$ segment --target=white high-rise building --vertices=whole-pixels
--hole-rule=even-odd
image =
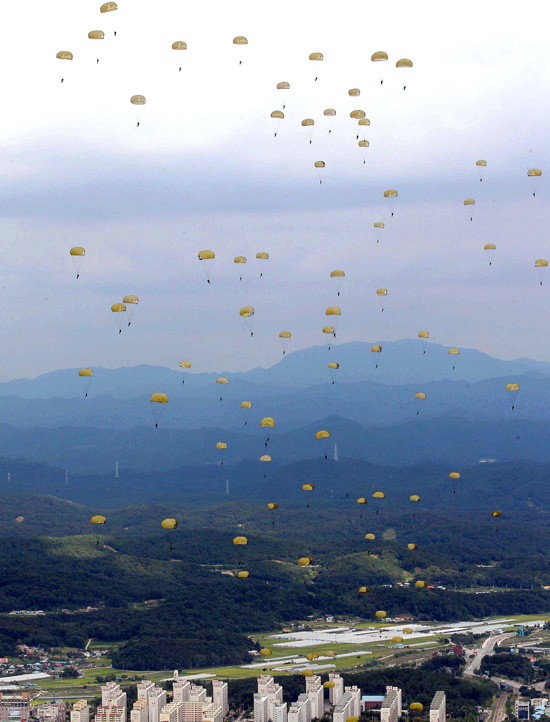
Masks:
[[[262,695],[266,694],[268,687],[274,684],[274,678],[269,675],[262,675],[257,679],[258,689],[258,694]]]
[[[324,714],[324,688],[320,676],[314,675],[314,676],[306,678],[306,693],[310,699],[311,711],[311,719],[320,719]]]
[[[276,683],[274,683],[267,686],[266,691],[263,695],[267,697],[268,703],[268,720],[273,720],[274,709],[274,705],[282,703],[283,699],[283,689],[281,685]]]
[[[396,722],[400,719],[402,711],[402,703],[401,701],[402,697],[401,690],[396,687],[386,687],[386,695],[381,707],[381,722]]]
[[[95,722],[126,722],[126,708],[121,705],[115,705],[111,699],[106,706],[102,705],[97,708],[95,716]]]
[[[124,707],[124,719],[126,718],[127,698],[127,694],[120,687],[120,685],[115,682],[110,682],[101,686],[102,694],[102,706],[107,707],[111,701],[115,707]]]
[[[229,710],[228,697],[228,684],[222,680],[212,680],[213,699],[213,703],[221,707],[224,717],[228,714]]]
[[[361,690],[356,686],[349,686],[344,688],[345,693],[349,693],[351,695],[353,704],[352,703],[352,707],[351,716],[361,716]]]
[[[223,712],[222,707],[213,703],[209,703],[207,704],[203,704],[202,714],[202,718],[201,722],[223,722]]]
[[[333,722],[346,722],[347,718],[353,715],[353,711],[354,701],[351,693],[348,692],[343,694],[338,703],[335,705],[333,715]]]
[[[138,700],[143,700],[148,701],[149,694],[155,687],[154,683],[148,680],[140,682],[137,686],[137,696]]]
[[[329,681],[334,682],[334,687],[329,688],[329,700],[332,705],[336,706],[344,693],[344,681],[340,674],[336,672],[329,672]]]
[[[202,715],[203,709],[205,705],[201,702],[184,701],[182,704],[182,708],[183,722],[202,722]]]
[[[183,717],[182,706],[182,702],[173,701],[164,705],[160,713],[160,722],[182,722]]]
[[[293,703],[290,707],[288,711],[287,722],[301,722],[301,712],[300,708]]]
[[[191,684],[189,691],[189,701],[194,702],[206,702],[206,689],[199,685]]]
[[[90,708],[86,700],[81,699],[74,704],[70,714],[70,722],[89,722],[90,714]]]
[[[273,722],[288,722],[288,712],[286,703],[278,703],[273,706]]]
[[[139,699],[134,702],[133,707],[130,713],[130,722],[148,722],[148,703],[146,699]]]
[[[430,722],[445,722],[446,718],[446,695],[444,691],[437,691],[435,694],[430,706]]]
[[[165,690],[156,686],[151,690],[149,691],[148,698],[148,722],[160,722],[160,713],[162,709],[167,702],[167,695]]]
[[[177,701],[182,702],[189,701],[190,691],[191,685],[189,681],[182,679],[175,679],[173,683],[173,701]]]
[[[294,704],[300,708],[301,714],[301,722],[312,722],[311,708],[311,704],[310,699],[307,693],[303,693],[299,695],[297,700]]]
[[[268,722],[269,719],[268,714],[268,701],[267,696],[266,697],[259,693],[254,694],[254,722]]]

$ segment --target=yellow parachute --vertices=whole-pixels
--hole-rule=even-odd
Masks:
[[[248,541],[246,537],[242,536],[237,536],[232,540],[233,545],[239,545],[244,546],[248,544]]]
[[[104,2],[100,7],[100,13],[104,13],[111,12],[118,10],[118,6],[116,2],[112,1],[108,2]]]
[[[535,261],[535,267],[540,268],[547,267],[548,265],[548,261],[544,259],[539,259]]]
[[[172,43],[172,49],[178,51],[183,50],[187,50],[187,43],[184,41],[176,41]]]
[[[350,112],[350,118],[360,120],[366,118],[366,112],[362,110],[358,109]]]
[[[503,516],[501,511],[493,511],[492,513],[492,517],[495,518]]]
[[[116,316],[114,316],[116,322],[119,329],[119,335],[122,331],[122,316],[119,315],[126,312],[126,305],[123,303],[116,303],[111,306],[112,313],[117,314]]]
[[[507,391],[519,391],[520,388],[518,384],[516,383],[508,383],[505,388],[506,388]]]
[[[427,586],[427,582],[422,580],[419,580],[415,582],[415,587],[418,588],[426,588]]]
[[[267,508],[270,510],[274,510],[278,509],[278,505],[279,506],[277,502],[270,502],[267,504]]]
[[[409,499],[410,499],[411,502],[419,502],[420,500],[420,496],[416,494],[412,494],[414,495],[411,495]]]
[[[458,472],[452,472],[450,473],[449,474],[449,478],[452,479],[460,479],[460,473]]]
[[[384,492],[380,491],[377,491],[372,494],[373,498],[378,498],[382,499],[386,497],[385,496]]]
[[[406,634],[412,634],[413,632],[412,628],[406,627],[403,629],[403,633]]]
[[[203,250],[198,253],[198,257],[200,261],[207,260],[211,260],[215,258],[215,254],[213,251],[209,250]]]
[[[223,442],[217,442],[216,445],[216,449],[221,450],[227,449],[227,443]]]
[[[359,497],[357,500],[357,504],[367,504],[367,499],[364,497]]]
[[[88,33],[88,38],[90,39],[103,40],[105,36],[103,31],[101,30],[93,30]]]
[[[57,60],[58,59],[67,60],[73,60],[73,53],[69,51],[59,51],[56,55]]]
[[[496,245],[492,243],[489,243],[484,245],[484,250],[487,251],[492,250],[496,250]]]
[[[312,61],[320,61],[324,60],[324,57],[322,53],[318,52],[314,52],[309,55],[309,60]]]
[[[323,439],[330,438],[330,433],[326,430],[321,430],[315,433],[315,439]]]
[[[260,462],[271,462],[272,460],[271,456],[267,455],[264,455],[260,457]]]
[[[302,490],[307,491],[313,491],[315,487],[314,484],[308,483],[302,485]]]
[[[375,540],[376,538],[374,534],[372,533],[369,533],[365,534],[364,538],[368,540]]]
[[[448,350],[448,354],[451,355],[459,355],[459,349],[455,348],[452,348]]]
[[[309,661],[313,661],[319,658],[319,654],[318,653],[310,652],[312,653],[308,653],[305,655],[307,660]]]
[[[333,688],[335,687],[335,683],[332,681],[327,681],[323,683],[323,687],[326,688]],[[328,654],[328,652],[326,656],[330,656]]]
[[[259,252],[256,254],[256,258],[262,260],[268,260],[269,258],[269,253],[265,252]]]
[[[178,525],[178,521],[174,518],[165,518],[161,523],[161,527],[164,529],[173,530],[173,529],[177,529]]]
[[[359,589],[359,593],[365,594],[369,592],[370,591],[368,586],[361,586]]]
[[[409,68],[413,67],[413,64],[411,60],[404,58],[399,60],[396,63],[396,68]]]
[[[345,277],[345,272],[342,270],[334,270],[330,273],[330,277],[333,278],[338,278]]]
[[[312,561],[313,561],[312,558],[308,557],[303,557],[298,560],[299,565],[303,566],[307,566],[311,565]]]
[[[391,640],[392,643],[397,644],[403,643],[403,637],[402,637],[398,635],[396,636],[394,636]]]
[[[429,332],[427,331],[422,331],[418,332],[418,338],[423,339],[428,339],[429,337]]]
[[[360,95],[360,89],[356,88],[353,88],[348,90],[348,95],[351,97],[359,97]]]
[[[386,52],[382,51],[378,51],[374,53],[373,53],[371,57],[371,61],[373,62],[377,62],[384,61],[388,60],[388,56]]]
[[[272,655],[272,650],[268,648],[264,648],[260,650],[260,655],[264,656],[268,656]]]
[[[471,198],[470,198],[463,200],[463,205],[466,206],[475,205],[475,200]]]
[[[91,369],[81,369],[79,372],[79,376],[82,377],[91,377],[94,375],[94,371]]]
[[[329,362],[328,367],[329,369],[334,370],[338,370],[339,368],[339,363],[337,362]]]
[[[192,365],[191,362],[183,360],[179,364],[181,368],[185,368],[187,369],[191,368]]]
[[[372,353],[381,353],[382,351],[382,347],[379,345],[373,345],[370,350],[371,350]]]
[[[287,90],[290,89],[290,85],[289,83],[285,81],[280,81],[282,82],[277,83],[276,89],[280,90],[283,89]]]
[[[414,711],[423,711],[424,708],[422,704],[418,702],[414,702],[410,704],[409,709],[409,710]]]
[[[90,522],[93,524],[105,524],[106,522],[106,517],[101,515],[95,515],[91,517]]]
[[[233,44],[236,45],[247,45],[248,41],[246,37],[242,36],[235,36],[233,40]]]
[[[527,175],[529,177],[539,177],[542,175],[542,171],[539,169],[533,168],[528,170]]]
[[[167,395],[163,393],[156,392],[151,395],[150,401],[163,404],[168,403],[169,399]]]
[[[244,409],[248,409],[252,408],[252,402],[248,401],[242,401],[240,404],[240,408]]]
[[[275,427],[275,423],[273,417],[265,417],[261,420],[260,425],[262,427],[273,428]]]
[[[414,398],[422,400],[425,400],[426,398],[426,394],[422,392],[419,392],[414,394]]]
[[[239,312],[240,316],[244,318],[248,318],[254,315],[254,308],[250,306],[246,306],[246,307],[241,308]]]
[[[227,378],[222,376],[221,376],[216,379],[216,383],[221,384],[228,384],[229,382]]]
[[[339,307],[335,306],[331,306],[326,309],[325,314],[327,316],[339,316],[341,315],[341,311]]]
[[[310,677],[314,676],[313,671],[308,669],[304,669],[306,670],[302,670],[302,676],[305,677]]]
[[[413,550],[417,549],[417,544],[415,543],[408,543],[407,545],[407,549],[412,551]]]
[[[382,619],[383,619],[387,617],[387,613],[384,611],[380,610],[375,613],[375,617]]]
[[[385,193],[383,194],[384,198],[398,197],[398,191],[394,189],[389,189],[383,192]]]
[[[238,572],[237,575],[238,578],[245,579],[249,577],[249,572],[244,570]]]

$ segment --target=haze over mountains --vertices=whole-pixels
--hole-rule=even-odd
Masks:
[[[229,446],[223,455],[225,465],[247,460],[256,462],[263,453],[269,453],[278,464],[331,454],[336,442],[341,456],[381,464],[456,463],[470,465],[485,457],[506,461],[523,460],[550,462],[550,446],[546,443],[550,413],[550,364],[528,360],[502,361],[475,350],[461,350],[460,356],[449,356],[447,347],[415,340],[383,343],[383,353],[374,354],[366,342],[317,347],[291,353],[269,369],[254,369],[245,373],[227,373],[229,385],[216,385],[217,374],[192,374],[160,367],[140,366],[116,369],[96,369],[86,399],[77,369],[53,372],[31,380],[22,379],[0,384],[0,455],[50,463],[78,473],[107,473],[117,459],[124,467],[154,470],[219,463],[223,459],[215,444],[222,440]],[[154,428],[149,397],[153,391],[166,392],[170,398],[158,430]],[[265,435],[258,422],[265,416],[274,416],[276,423],[266,452]],[[315,430],[328,428],[332,440],[324,446],[314,439]],[[520,383],[520,392],[506,392],[508,382]],[[341,367],[330,376],[328,361],[337,361]],[[238,406],[243,399],[254,403],[248,412]],[[425,402],[413,398],[417,391],[426,393]]]

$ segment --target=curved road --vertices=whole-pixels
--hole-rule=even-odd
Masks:
[[[483,643],[481,648],[475,656],[473,660],[467,664],[463,672],[464,676],[474,676],[475,671],[479,668],[484,657],[491,652],[492,652],[495,646],[499,646],[506,639],[515,636],[515,633],[506,633],[487,638]]]

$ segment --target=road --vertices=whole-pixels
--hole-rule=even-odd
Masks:
[[[505,639],[515,636],[515,633],[506,633],[487,638],[483,643],[481,648],[475,656],[473,660],[467,664],[463,672],[464,676],[474,676],[475,671],[480,668],[481,663],[484,657],[491,652],[492,652],[495,646],[499,646]]]

